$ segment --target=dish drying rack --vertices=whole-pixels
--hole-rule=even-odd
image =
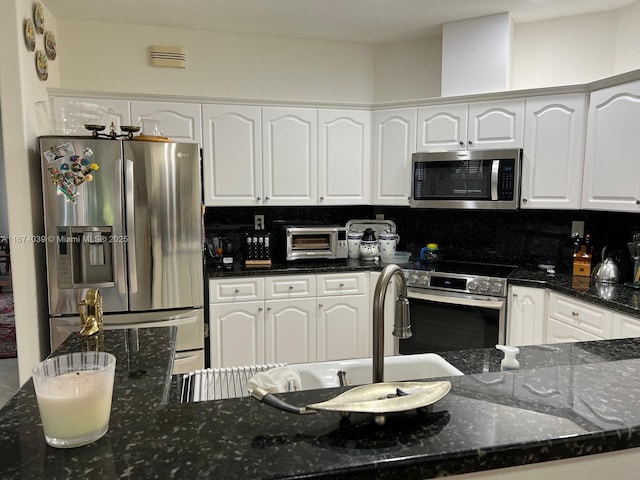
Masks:
[[[269,364],[209,369],[200,369],[180,376],[180,402],[185,403],[245,397],[249,396],[247,385],[248,381],[253,375],[270,370],[274,368],[286,366],[286,363]]]
[[[371,228],[378,239],[381,233],[396,233],[396,224],[391,220],[378,220],[364,219],[362,220],[349,220],[346,224],[347,233],[354,232],[363,233],[367,228]]]

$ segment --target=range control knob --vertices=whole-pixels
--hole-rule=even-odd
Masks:
[[[408,283],[413,285],[417,283],[418,279],[418,275],[414,274],[410,274],[408,278]]]
[[[480,284],[480,290],[483,292],[487,292],[490,290],[491,286],[490,282],[486,281],[482,281]]]
[[[502,292],[503,288],[503,287],[502,283],[497,282],[492,285],[491,290],[492,292],[497,294]]]
[[[468,282],[467,287],[469,291],[476,291],[478,288],[478,282],[474,280],[472,280]]]
[[[420,285],[427,285],[428,283],[428,276],[426,275],[422,275],[421,277],[420,275],[419,281]]]

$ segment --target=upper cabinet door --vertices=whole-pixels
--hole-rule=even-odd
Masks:
[[[592,92],[588,117],[582,208],[587,209],[633,212],[640,212],[640,163],[637,158],[638,152],[638,133],[640,122],[640,81],[636,81]]]
[[[203,105],[203,128],[204,132],[203,145],[203,180],[205,204],[211,206],[247,206],[262,205],[262,148],[261,125],[261,108],[256,106],[220,105]]]
[[[372,195],[373,205],[397,205],[408,206],[411,193],[411,156],[416,150],[416,134],[417,108],[404,108],[375,111],[374,118],[373,181]]]
[[[162,102],[144,101],[131,101],[131,118],[136,126],[141,119],[151,119],[160,120],[164,135],[173,141],[180,142],[188,142],[202,144],[202,132],[201,109],[200,104],[192,103]]]
[[[522,174],[522,208],[569,209],[579,209],[581,200],[582,179],[586,122],[586,98],[583,93],[526,98],[525,127]]]
[[[468,149],[515,148],[522,148],[523,144],[524,104],[524,99],[493,101],[470,103],[468,107]]]
[[[466,148],[467,136],[467,120],[468,108],[467,104],[455,104],[453,105],[442,105],[418,108],[417,135],[418,151],[422,152],[445,151],[457,150]]]
[[[320,109],[318,115],[318,205],[360,205],[370,203],[371,124],[371,112],[362,110],[330,110]]]
[[[266,107],[262,109],[263,161],[263,175],[264,205],[317,205],[317,109],[304,108]]]

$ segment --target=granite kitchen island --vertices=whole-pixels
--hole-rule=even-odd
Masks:
[[[382,428],[374,424],[369,416],[355,414],[346,422],[339,414],[327,412],[303,416],[284,413],[249,398],[179,404],[176,399],[170,370],[175,340],[173,328],[140,329],[138,351],[127,347],[124,331],[106,331],[104,349],[117,355],[117,366],[110,426],[106,436],[90,445],[68,450],[53,449],[45,444],[31,379],[0,411],[0,478],[105,478],[207,478],[224,479],[247,478],[431,478],[576,457],[595,458],[591,455],[609,451],[637,452],[640,441],[640,339],[633,339],[522,347],[520,371],[499,372],[500,353],[491,349],[445,353],[444,358],[468,375],[450,378],[453,387],[448,395],[434,404],[431,414],[405,413],[390,415]],[[349,387],[282,394],[291,403],[303,405],[328,399]],[[93,347],[74,335],[55,354]]]

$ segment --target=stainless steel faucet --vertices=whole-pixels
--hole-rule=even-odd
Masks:
[[[409,314],[409,302],[407,296],[407,290],[406,281],[402,269],[395,264],[389,264],[382,272],[377,282],[374,294],[373,307],[373,350],[372,355],[373,377],[373,383],[384,382],[384,310],[386,293],[392,278],[397,277],[398,296],[396,300],[393,335],[401,339],[412,337]]]

